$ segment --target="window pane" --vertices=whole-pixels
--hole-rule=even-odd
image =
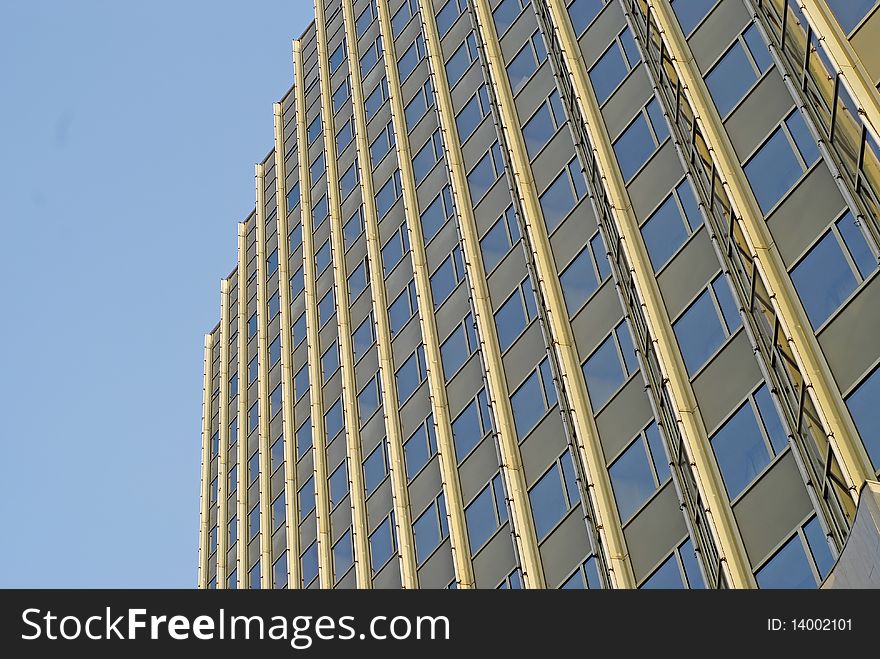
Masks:
[[[466,521],[470,547],[472,554],[476,554],[479,549],[488,541],[498,526],[494,504],[494,495],[490,485],[483,490],[465,510]]]
[[[613,147],[625,181],[629,181],[648,159],[655,150],[655,144],[644,115],[640,113],[635,120],[614,143]]]
[[[353,556],[351,531],[347,531],[343,537],[337,542],[332,551],[334,568],[334,576],[337,581],[346,573],[353,563]]]
[[[459,462],[477,445],[483,436],[483,432],[480,423],[476,400],[473,400],[465,409],[452,423],[453,440],[455,447],[456,457]]]
[[[652,495],[656,488],[644,444],[640,436],[615,462],[609,469],[614,492],[622,523],[628,521],[639,507]]]
[[[568,12],[574,28],[577,34],[580,35],[600,12],[607,3],[608,0],[575,0],[568,6]]]
[[[318,558],[317,543],[313,543],[301,557],[301,573],[303,584],[307,586],[318,577]]]
[[[552,231],[568,214],[574,207],[576,202],[567,169],[560,174],[540,197],[539,202],[541,206],[548,231]]]
[[[374,573],[378,571],[391,557],[393,550],[393,542],[390,518],[386,518],[374,532],[369,539],[371,558],[371,565]]]
[[[876,4],[876,0],[827,0],[827,4],[834,14],[844,33],[848,34],[853,30]]]
[[[731,501],[738,496],[745,488],[766,466],[771,460],[751,405],[747,402],[720,429],[710,440]]]
[[[692,375],[708,361],[725,339],[725,334],[712,299],[708,291],[704,291],[702,295],[695,301],[673,325],[674,330],[689,374]]]
[[[554,135],[556,130],[550,111],[549,106],[545,103],[541,107],[523,127],[523,135],[528,153],[532,160]]]
[[[782,451],[788,446],[788,437],[775,406],[772,401],[769,391],[766,385],[762,385],[754,394],[755,401],[758,407],[759,413],[765,429],[770,439],[772,447],[777,454]]]
[[[535,371],[520,387],[511,397],[512,406],[516,431],[519,438],[523,439],[543,416],[546,410],[545,403],[537,371]]]
[[[802,166],[795,156],[787,137],[780,127],[772,136],[746,164],[744,169],[759,204],[765,214],[781,199],[800,177],[802,173]]]
[[[522,88],[537,68],[538,64],[531,42],[527,42],[523,49],[515,56],[507,67],[507,71],[512,92],[515,94]]]
[[[681,577],[681,573],[674,552],[641,587],[643,589],[682,589],[685,587]]]
[[[688,36],[702,19],[706,16],[715,4],[717,0],[671,0],[672,7],[684,34]]]
[[[612,335],[606,339],[584,365],[583,369],[590,399],[594,412],[604,405],[623,383],[625,378],[615,342]]]
[[[686,240],[688,233],[674,195],[670,195],[650,217],[641,229],[653,268],[656,272],[665,264]]]
[[[768,589],[779,588],[812,589],[817,585],[799,536],[795,534],[769,562],[756,573],[756,579],[760,588]]]
[[[598,287],[598,282],[589,250],[585,248],[566,269],[560,276],[560,280],[568,312],[572,314],[580,308]]]
[[[497,329],[500,348],[503,352],[511,346],[520,335],[528,322],[520,292],[519,287],[514,293],[501,307],[495,314],[495,324]]]
[[[364,482],[367,495],[371,494],[385,478],[387,472],[385,456],[385,443],[384,439],[379,445],[367,458],[364,462]]]
[[[751,62],[748,58],[741,42],[738,38],[732,46],[706,76],[705,80],[717,109],[723,119],[746,94],[756,81],[757,76]]]
[[[858,282],[841,249],[839,242],[832,231],[827,233],[810,251],[806,256],[791,272],[792,280],[814,329],[819,327],[843,302],[856,287]]]
[[[606,101],[628,73],[629,67],[624,60],[616,39],[610,47],[600,58],[589,71],[590,79],[600,105]]]
[[[367,386],[358,396],[358,401],[359,417],[361,424],[367,421],[379,407],[379,394],[376,380],[372,380]]]
[[[862,277],[865,278],[877,268],[878,262],[871,252],[864,235],[855,222],[851,213],[847,211],[843,217],[836,222],[837,226],[852,257]]]
[[[679,553],[681,557],[689,589],[705,589],[706,585],[701,572],[696,555],[693,548],[692,542],[688,538],[679,548]]]
[[[331,507],[341,502],[348,492],[349,486],[347,470],[345,461],[334,472],[329,478],[329,490]]]
[[[809,548],[819,571],[821,578],[825,578],[834,564],[834,559],[830,551],[827,538],[821,527],[820,523],[817,517],[813,517],[803,528],[807,539]]]
[[[880,467],[880,407],[877,403],[880,399],[880,369],[875,369],[872,374],[849,395],[846,401],[848,407],[875,468]]]
[[[555,465],[533,486],[529,493],[536,533],[539,541],[543,539],[556,525],[569,509],[562,486],[558,467]]]
[[[438,515],[435,502],[413,523],[413,531],[416,548],[416,557],[419,564],[426,560],[433,550],[439,545],[441,540]]]

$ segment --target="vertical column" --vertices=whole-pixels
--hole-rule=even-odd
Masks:
[[[454,203],[459,220],[460,235],[473,302],[475,323],[484,361],[489,396],[495,423],[495,430],[501,454],[502,470],[509,499],[511,523],[526,588],[542,588],[546,586],[523,468],[522,459],[514,425],[509,392],[503,370],[499,341],[494,323],[486,275],[481,257],[472,201],[466,179],[451,97],[432,3],[427,0],[419,0],[424,36],[433,78],[438,114]]]
[[[200,588],[207,588],[207,568],[209,552],[209,532],[210,498],[209,494],[210,462],[210,424],[211,416],[210,412],[213,362],[212,356],[213,342],[213,334],[206,334],[204,348],[204,371],[202,425],[201,470],[200,517],[199,551],[198,584]]]
[[[278,263],[279,281],[281,357],[282,417],[284,459],[286,532],[288,553],[288,588],[298,588],[301,580],[299,536],[297,521],[299,517],[297,494],[294,406],[293,373],[293,350],[289,261],[289,230],[287,201],[283,109],[281,103],[275,103],[273,107],[274,121],[274,143],[276,186]]]
[[[219,428],[218,472],[217,559],[217,588],[226,588],[227,568],[226,561],[228,548],[227,537],[228,514],[227,509],[228,491],[227,482],[228,466],[227,462],[229,442],[229,326],[230,303],[229,294],[230,283],[227,278],[221,281],[220,360]]]
[[[256,198],[256,257],[257,265],[258,375],[258,433],[259,437],[258,452],[259,474],[260,536],[260,562],[261,588],[272,588],[272,575],[271,538],[272,533],[270,478],[271,478],[269,425],[268,358],[268,326],[266,245],[265,184],[265,168],[262,163],[255,166]]]
[[[404,101],[398,73],[388,0],[378,0],[380,29],[385,51],[384,64],[388,86],[397,155],[401,177],[402,196],[412,256],[412,263],[419,307],[418,312],[425,353],[432,413],[435,430],[438,457],[445,501],[453,563],[457,585],[461,588],[474,588],[474,575],[455,451],[453,442],[445,381],[441,363],[440,344],[436,323],[425,248],[425,241],[422,233],[411,152],[404,113]],[[380,248],[373,192],[364,186],[364,196],[370,198],[370,212],[367,216],[368,243],[376,252],[375,265],[378,279],[382,277],[381,263],[378,257]],[[358,99],[353,95],[359,132],[359,157],[369,163],[362,89],[358,80]],[[345,0],[349,38],[354,39],[354,18],[350,0]],[[382,326],[379,331],[390,339],[383,288],[382,293]]]
[[[868,478],[874,478],[871,463],[839,391],[776,246],[742,168],[734,156],[735,152],[697,68],[678,23],[666,5],[648,0],[644,5],[659,27],[661,39],[671,56],[671,62],[683,83],[682,92],[693,110],[695,123],[700,127],[710,148],[712,158],[745,238],[756,269],[765,283],[778,318],[780,329],[805,380],[804,384],[814,404],[834,455],[838,461],[851,498],[857,504],[861,484]],[[816,12],[819,5],[812,0],[803,0]]]
[[[346,402],[346,423],[350,441],[359,441],[359,424],[354,403],[356,392],[354,385],[354,364],[348,303],[344,240],[339,194],[334,120],[328,60],[326,26],[322,0],[316,0],[316,16],[324,135],[327,170],[336,305],[343,384],[343,395]],[[375,309],[380,380],[382,385],[383,409],[390,461],[389,470],[391,479],[394,516],[403,588],[414,588],[418,587],[414,543],[412,537],[412,518],[410,509],[397,399],[397,392],[387,320],[387,306]],[[384,295],[384,277],[381,273],[374,279],[372,267],[382,262],[374,244],[369,258],[371,270],[371,292],[375,304],[376,288],[382,288]],[[366,179],[372,179],[370,174],[361,177],[365,215],[368,201],[375,210],[375,200],[363,187]],[[358,152],[358,166],[362,169],[368,161]],[[351,470],[361,470],[361,464],[350,465]],[[359,74],[359,70],[352,73],[352,85]],[[346,47],[351,50],[355,45],[349,42]]]
[[[512,92],[506,72],[501,48],[489,7],[479,1],[476,5],[477,24],[489,71],[489,80],[500,119],[500,129],[510,165],[513,185],[537,277],[536,286],[545,311],[551,346],[561,381],[563,398],[566,402],[577,447],[587,480],[584,489],[588,497],[585,502],[590,506],[612,585],[619,588],[633,588],[635,584],[632,567],[627,551],[602,448],[576,350],[573,334],[542,211]]]
[[[721,477],[711,452],[705,427],[662,300],[626,189],[595,95],[589,81],[574,31],[563,3],[558,0],[545,0],[554,32],[561,45],[564,74],[575,91],[577,107],[586,130],[594,156],[603,174],[602,182],[611,205],[611,216],[634,283],[640,308],[634,311],[643,315],[663,379],[662,385],[671,400],[682,440],[692,461],[692,468],[698,491],[709,517],[710,528],[730,585],[735,588],[754,587],[754,579]]]
[[[243,222],[238,224],[238,263],[237,268],[238,288],[238,329],[237,333],[238,377],[237,432],[237,508],[237,522],[236,526],[237,536],[237,588],[244,588],[247,583],[248,560],[247,551],[247,426],[247,393],[248,389],[247,354],[247,265],[246,250],[247,224]]]
[[[301,198],[301,221],[302,225],[305,285],[305,299],[310,390],[310,408],[313,450],[313,473],[316,490],[316,505],[319,581],[321,588],[330,588],[332,584],[331,538],[329,512],[329,495],[327,491],[327,473],[323,417],[324,409],[321,388],[321,357],[317,308],[315,257],[311,199],[311,185],[307,148],[308,144],[304,90],[302,83],[304,79],[302,44],[298,40],[294,42],[294,61],[295,65],[299,163]],[[329,172],[330,160],[329,155],[325,155]],[[351,435],[347,433],[347,441],[351,442]]]

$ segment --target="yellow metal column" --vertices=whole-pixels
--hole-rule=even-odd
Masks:
[[[330,588],[332,584],[331,546],[325,441],[323,422],[324,409],[321,382],[321,356],[317,307],[314,235],[311,200],[311,181],[309,172],[307,127],[304,91],[302,83],[304,79],[302,44],[297,40],[294,44],[296,87],[298,141],[301,199],[301,220],[303,235],[303,244],[308,361],[310,389],[310,409],[313,451],[313,475],[316,491],[316,506],[319,582],[321,588]],[[329,168],[329,158],[325,153],[325,159]]]
[[[204,346],[204,368],[202,428],[201,467],[200,522],[198,583],[200,588],[206,588],[208,583],[207,574],[208,559],[209,555],[210,511],[209,479],[210,471],[211,411],[212,372],[213,364],[212,352],[213,346],[213,334],[206,334]]]
[[[378,0],[380,29],[385,50],[384,62],[389,94],[396,149],[401,177],[402,196],[412,256],[412,263],[419,307],[418,312],[424,347],[438,457],[445,501],[453,563],[458,588],[472,588],[475,584],[456,457],[452,435],[445,380],[441,362],[440,344],[436,322],[424,241],[420,220],[411,152],[404,113],[404,101],[398,73],[388,0]],[[369,239],[376,251],[377,276],[382,278],[382,268],[379,259],[378,225],[376,219],[375,204],[371,203],[372,217],[368,221]],[[360,110],[363,133],[363,158],[369,163],[369,153],[366,137],[366,122],[363,117],[362,91],[358,82],[359,100],[352,100]],[[350,8],[351,0],[345,0],[349,10],[351,38],[354,38],[354,17]],[[382,312],[384,327],[379,330],[390,338],[386,313]],[[373,198],[372,181],[368,174],[371,190],[364,189],[364,196]]]
[[[563,394],[571,409],[572,425],[579,454],[587,479],[583,490],[588,494],[607,567],[612,586],[619,588],[634,588],[635,581],[598,433],[576,349],[572,330],[541,207],[512,92],[506,72],[502,51],[489,7],[477,1],[476,8],[477,25],[488,63],[489,75],[500,117],[500,125],[512,170],[514,185],[534,262],[537,278],[536,284],[543,299],[549,327],[550,339],[562,383]]]
[[[271,538],[272,532],[270,479],[271,479],[269,426],[268,357],[268,327],[266,241],[265,184],[265,164],[257,164],[256,169],[256,253],[257,269],[258,373],[258,426],[260,533],[260,560],[261,587],[265,589],[272,588],[272,575]]]
[[[237,351],[238,367],[237,440],[237,485],[236,489],[237,515],[236,529],[237,533],[237,586],[240,590],[246,586],[249,559],[247,555],[247,487],[248,483],[247,427],[248,356],[247,351],[247,265],[246,253],[247,223],[242,221],[238,226],[238,258],[237,271],[238,313]]]
[[[560,0],[547,0],[546,4],[562,49],[562,54],[582,119],[586,127],[595,157],[604,175],[603,182],[612,206],[612,216],[621,239],[621,248],[625,254],[635,282],[643,314],[652,338],[665,386],[674,406],[681,435],[693,464],[693,472],[699,492],[709,514],[710,525],[731,587],[742,588],[755,586],[748,558],[717,466],[715,462],[701,415],[647,254],[629,198],[595,94],[590,84],[575,33],[564,5]]]
[[[688,47],[678,22],[667,5],[649,0],[645,3],[660,28],[660,35],[672,58],[672,63],[683,85],[683,94],[693,110],[695,119],[710,147],[712,157],[746,240],[757,271],[765,283],[780,323],[780,328],[805,379],[805,384],[829,439],[832,450],[839,463],[851,497],[857,503],[861,485],[868,478],[874,478],[871,463],[802,306],[743,170],[736,157],[735,152]]]
[[[359,422],[355,405],[356,393],[354,377],[354,360],[351,340],[343,230],[338,182],[335,128],[329,70],[329,58],[324,12],[322,0],[316,0],[316,20],[321,88],[322,110],[327,170],[336,306],[343,380],[343,393],[347,415],[346,422],[350,440],[359,442]],[[403,448],[390,341],[390,333],[383,336],[379,319],[388,312],[386,308],[376,309],[377,335],[377,346],[379,357],[379,373],[382,386],[383,409],[390,460],[389,469],[392,487],[392,496],[402,583],[403,588],[418,588],[411,515],[405,470]],[[384,288],[384,277],[373,278],[372,265],[381,262],[378,250],[369,259],[371,267],[371,292],[374,296],[378,287]],[[361,176],[360,182],[366,220],[367,193],[363,183],[369,176]],[[359,154],[358,166],[363,173],[364,162]],[[355,69],[351,77],[353,84],[360,71]],[[352,470],[362,468],[358,465],[349,465]],[[354,44],[347,44],[350,53]],[[346,384],[351,387],[350,393],[346,391]],[[371,195],[368,202],[375,204]],[[349,53],[348,62],[353,61]]]
[[[227,575],[226,557],[227,553],[227,504],[228,494],[227,490],[228,466],[227,462],[229,441],[229,339],[229,324],[230,302],[229,295],[230,283],[228,279],[223,279],[221,285],[220,356],[219,432],[218,471],[218,507],[217,524],[218,528],[217,551],[217,588],[225,588]]]
[[[293,350],[289,262],[290,252],[286,181],[283,109],[281,102],[273,104],[274,124],[274,142],[276,186],[278,269],[280,316],[282,415],[284,461],[286,534],[288,553],[287,567],[288,577],[288,588],[298,588],[301,581],[301,575],[299,559],[300,547],[298,528],[299,512],[298,508],[295,439],[293,372]]]
[[[519,444],[515,430],[509,392],[503,371],[501,353],[490,300],[486,275],[482,261],[472,202],[466,178],[451,96],[445,69],[445,64],[432,3],[427,0],[419,0],[419,5],[428,57],[434,80],[434,88],[452,194],[458,218],[463,252],[472,296],[476,328],[483,353],[490,402],[492,409],[510,510],[511,523],[525,588],[545,588],[546,584],[526,484]]]

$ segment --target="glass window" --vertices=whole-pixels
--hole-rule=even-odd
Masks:
[[[513,293],[499,308],[495,313],[495,323],[501,351],[506,351],[522,333],[531,320],[536,317],[537,311],[534,295],[531,286],[530,279],[525,279]]]
[[[255,382],[258,378],[258,360],[256,356],[250,360],[248,367],[248,384]]]
[[[248,432],[251,432],[257,428],[259,421],[259,406],[257,401],[249,408],[248,419]]]
[[[428,140],[425,144],[415,155],[412,159],[413,172],[416,185],[420,184],[427,176],[443,155],[443,146],[439,128],[437,129]]]
[[[313,226],[317,226],[321,224],[323,220],[329,217],[329,209],[328,198],[325,193],[314,205],[312,210],[314,221]]]
[[[424,240],[427,243],[434,237],[452,216],[454,212],[450,186],[446,185],[422,213],[420,218]]]
[[[360,63],[361,74],[362,78],[366,78],[367,75],[377,63],[382,53],[382,43],[381,36],[378,36],[375,41],[370,44],[365,50],[361,56]]]
[[[294,345],[297,346],[306,339],[307,333],[307,323],[305,313],[304,313],[294,322],[292,332]]]
[[[279,361],[281,356],[281,350],[280,335],[272,341],[269,347],[269,363],[270,367]]]
[[[456,117],[456,125],[458,130],[459,138],[462,144],[470,137],[482,121],[490,113],[490,108],[487,88],[482,84],[460,111]]]
[[[567,450],[550,468],[529,491],[529,495],[536,532],[539,541],[543,540],[557,525],[568,511],[578,502],[576,482],[567,482],[573,479],[573,471],[570,454]]]
[[[349,276],[348,281],[349,294],[350,302],[353,303],[362,292],[366,289],[369,282],[369,270],[367,266],[367,261],[366,259],[357,265]]]
[[[276,315],[280,312],[280,299],[277,292],[270,296],[267,302],[268,310],[268,314],[270,321]]]
[[[333,93],[332,100],[334,113],[338,112],[346,101],[350,98],[350,86],[349,79],[347,76]]]
[[[342,405],[342,399],[340,398],[325,412],[324,419],[325,430],[328,442],[332,440],[342,430],[344,423]]]
[[[577,158],[573,158],[556,178],[541,195],[539,199],[548,231],[553,231],[568,215],[578,202],[586,193],[586,187]]]
[[[657,487],[646,446],[641,435],[615,461],[609,470],[618,509],[622,522],[626,523],[633,515],[648,499],[655,491]]]
[[[829,549],[828,538],[823,530],[817,517],[814,517],[803,526],[803,530],[811,555],[818,570],[820,578],[824,579],[828,574],[833,566],[835,561]]]
[[[702,222],[702,217],[696,203],[690,183],[687,179],[680,183],[666,199],[653,213],[642,226],[641,231],[655,272],[662,268],[684,243],[689,235],[698,229]]]
[[[348,492],[349,486],[348,476],[345,462],[342,462],[329,477],[329,494],[331,507],[334,507],[342,501]]]
[[[359,182],[359,171],[357,161],[355,161],[343,174],[339,180],[340,194],[343,201],[356,188]]]
[[[381,254],[384,274],[388,276],[409,250],[408,233],[405,221],[394,233],[382,249]]]
[[[511,396],[511,401],[516,431],[520,440],[524,439],[543,417],[547,410],[556,404],[556,393],[550,370],[549,361],[545,358],[532,373]]]
[[[320,301],[318,305],[318,314],[319,326],[324,326],[335,313],[335,305],[333,291],[331,288]]]
[[[629,72],[639,61],[638,53],[629,30],[625,29],[598,60],[589,71],[589,76],[599,104],[602,105],[612,94],[627,76]]]
[[[413,316],[417,309],[417,301],[414,280],[411,280],[389,307],[389,322],[391,334],[393,335],[400,331]]]
[[[799,535],[795,534],[755,575],[759,587],[763,589],[775,589],[779,588],[796,589],[811,589],[816,587],[817,583]]]
[[[273,390],[270,396],[270,414],[273,415],[280,411],[282,403],[282,385],[279,383]]]
[[[427,419],[418,428],[404,443],[404,449],[407,477],[410,481],[418,474],[428,461],[437,451],[433,417],[429,415]]]
[[[349,119],[345,120],[337,131],[336,136],[336,144],[337,150],[340,154],[353,140],[354,134],[354,118],[350,117]]]
[[[427,112],[428,109],[433,106],[433,90],[430,78],[424,85],[417,90],[413,98],[406,106],[404,110],[405,121],[408,133],[412,133],[416,125]]]
[[[477,345],[472,316],[468,314],[461,323],[440,346],[441,362],[447,383],[462,366],[475,349]]]
[[[480,247],[486,271],[491,272],[495,267],[507,254],[510,250],[521,238],[519,227],[513,206],[509,206],[502,215],[486,233],[480,241]]]
[[[326,170],[324,153],[322,151],[310,166],[310,176],[313,183],[322,178]]]
[[[418,12],[418,7],[417,0],[404,0],[403,4],[400,8],[394,15],[391,20],[392,32],[396,37],[401,33],[403,29],[408,23],[414,14]]]
[[[656,99],[652,99],[645,108],[615,141],[613,147],[625,181],[629,181],[642,167],[656,150],[657,146],[668,135],[668,130],[662,116]]]
[[[291,277],[290,281],[291,291],[291,297],[294,298],[305,289],[304,269],[301,266]]]
[[[345,248],[348,249],[354,242],[364,232],[364,224],[363,209],[360,205],[357,210],[346,222],[343,228],[343,232]]]
[[[277,439],[273,444],[270,450],[270,454],[271,472],[273,473],[284,464],[284,440],[283,436]]]
[[[465,514],[470,547],[472,554],[476,554],[492,536],[497,528],[507,519],[506,507],[503,494],[504,490],[499,473],[474,499],[465,509]]]
[[[547,55],[542,36],[536,31],[519,52],[515,55],[507,66],[507,71],[512,93],[516,94],[528,81],[541,63],[545,60]]]
[[[467,0],[448,0],[437,13],[436,21],[439,34],[442,38],[451,27],[464,10]]]
[[[324,383],[339,369],[339,350],[335,341],[332,346],[326,350],[322,357],[321,362],[323,381]]]
[[[880,467],[880,407],[877,403],[880,399],[880,368],[875,368],[873,372],[862,382],[855,389],[846,399],[846,403],[875,468]]]
[[[290,253],[293,254],[296,250],[302,243],[302,229],[301,224],[296,224],[293,228],[290,233],[289,239],[290,245]]]
[[[287,195],[287,202],[289,211],[291,211],[299,204],[300,200],[300,185],[297,180],[292,186]],[[290,250],[293,251],[293,248]]]
[[[248,462],[248,485],[252,484],[258,480],[259,474],[259,457],[258,453],[254,453],[250,458]]]
[[[623,320],[586,361],[583,367],[583,371],[591,403],[594,411],[598,411],[612,396],[621,386],[630,374],[635,371],[637,365],[628,324]]]
[[[673,324],[673,329],[679,344],[689,375],[693,376],[716,352],[725,341],[737,328],[740,322],[738,313],[735,317],[731,307],[733,303],[726,280],[722,283],[723,275],[719,275],[710,287],[705,290],[681,315]],[[719,292],[724,296],[720,301],[717,297]],[[727,313],[722,315],[722,311],[726,309]]]
[[[342,42],[334,51],[330,56],[329,61],[329,67],[331,75],[335,72],[342,63],[345,57],[345,42]]]
[[[286,518],[285,500],[285,496],[282,490],[282,492],[275,500],[272,504],[272,526],[273,532],[279,528],[284,522]]]
[[[467,181],[472,203],[476,204],[488,191],[504,171],[504,162],[499,143],[495,142],[481,159],[467,175]]]
[[[446,521],[446,508],[443,493],[413,522],[413,531],[415,542],[416,557],[418,564],[422,564],[448,535],[448,529]]]
[[[391,558],[394,550],[393,524],[389,515],[369,537],[372,570],[374,574],[380,570]]]
[[[377,373],[376,377],[372,378],[364,388],[358,395],[358,402],[359,418],[362,425],[371,417],[379,407],[380,401],[380,385]]]
[[[368,496],[374,492],[382,482],[387,474],[388,469],[387,464],[387,454],[386,441],[383,439],[364,461],[363,465],[364,475],[364,485]]]
[[[560,103],[558,93],[554,90],[546,102],[542,104],[539,108],[523,127],[523,135],[530,159],[534,159],[555,134],[557,130],[565,121],[565,116]]]
[[[267,260],[267,276],[271,275],[277,270],[278,266],[278,253],[277,248],[268,255]]]
[[[478,54],[475,36],[471,31],[466,37],[464,41],[446,63],[446,72],[450,89],[454,87],[467,71],[472,63],[477,59]]]
[[[298,498],[300,513],[300,520],[305,519],[316,508],[316,499],[313,476],[309,478],[298,491]]]
[[[260,528],[260,509],[258,503],[250,512],[248,518],[248,526],[249,532],[248,539],[251,540],[255,538],[259,534]]]
[[[570,315],[578,311],[598,287],[597,271],[590,250],[585,247],[566,268],[560,276],[560,280],[567,309]]]
[[[312,446],[312,432],[311,419],[307,417],[307,420],[300,426],[296,432],[297,458],[300,458],[305,455]]]
[[[294,387],[295,399],[298,400],[308,391],[309,385],[309,366],[306,364],[300,368],[294,377]]]
[[[248,329],[247,327],[248,338],[256,335],[258,326],[257,319],[257,315],[255,311],[248,319]]]
[[[498,5],[493,12],[493,20],[495,24],[498,36],[503,35],[519,16],[522,10],[526,5],[530,4],[530,0],[502,0]]]
[[[841,27],[844,33],[848,35],[860,24],[862,20],[876,4],[876,0],[827,0],[827,3]]]
[[[285,550],[273,565],[273,569],[274,589],[284,589],[287,585],[288,572],[287,565],[287,551]]]
[[[331,251],[330,242],[328,238],[324,243],[317,251],[315,255],[315,261],[316,269],[319,274],[329,266],[331,262]]]
[[[371,314],[362,322],[354,332],[352,336],[354,357],[355,361],[358,361],[374,343],[375,339],[373,328],[373,319]]]
[[[395,375],[398,393],[398,404],[401,405],[409,398],[426,378],[426,369],[423,346],[419,345],[417,348],[397,371]]]
[[[455,289],[464,276],[464,266],[460,249],[457,245],[451,253],[430,277],[431,290],[435,309],[439,308],[451,294]]]
[[[307,586],[317,579],[318,575],[318,557],[317,542],[313,542],[306,550],[301,557],[301,576],[303,585]]]
[[[307,136],[309,144],[312,144],[321,134],[322,127],[322,123],[320,114],[316,117],[315,117],[309,125],[307,131]]]
[[[366,117],[368,121],[373,118],[378,111],[384,104],[388,97],[387,79],[383,77],[375,87],[373,88],[364,102]]]
[[[250,589],[261,589],[261,580],[260,565],[259,560],[251,569],[248,574],[249,584]]]
[[[374,0],[369,0],[368,4],[356,19],[356,32],[358,37],[361,37],[373,22],[375,17],[375,7]]]
[[[568,11],[570,19],[577,34],[580,36],[598,15],[609,0],[574,0],[568,4]]]
[[[749,40],[745,38],[745,34],[738,38],[705,77],[706,83],[718,111],[722,118],[727,116],[753,86],[756,81],[769,66],[770,62],[766,46],[758,51],[759,60],[754,57],[752,47],[756,47],[762,42],[755,26],[751,25],[749,29]]]
[[[399,198],[401,193],[400,176],[399,170],[396,170],[388,180],[376,194],[376,207],[378,218],[381,219],[385,216]]]
[[[227,547],[229,548],[233,547],[236,543],[238,539],[237,528],[237,517],[233,516],[229,521],[227,529]]]
[[[332,554],[334,573],[334,577],[337,582],[341,579],[353,564],[353,554],[351,530],[348,530],[336,543],[333,547]]]
[[[706,17],[718,0],[670,0],[674,12],[684,34],[688,36],[701,21]]]
[[[600,281],[610,276],[611,272],[611,268],[608,260],[610,257],[601,233],[597,233],[590,240],[590,248],[600,276]]]
[[[472,400],[451,424],[457,460],[460,462],[464,459],[492,428],[491,419],[488,406],[488,402],[485,390],[481,390],[476,398]]]
[[[405,81],[412,73],[418,64],[425,56],[425,45],[423,36],[420,32],[412,44],[400,58],[398,64],[398,69],[401,83]]]
[[[678,562],[674,552],[641,586],[642,589],[681,589],[685,588]]]

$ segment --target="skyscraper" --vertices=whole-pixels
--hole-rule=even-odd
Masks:
[[[256,168],[256,209],[239,227],[238,265],[222,283],[220,324],[206,336],[199,583],[201,587],[597,588],[818,586],[847,540],[862,486],[880,468],[880,285],[878,278],[880,13],[872,0],[317,0],[315,21],[293,45],[294,85],[274,107],[275,147]]]

